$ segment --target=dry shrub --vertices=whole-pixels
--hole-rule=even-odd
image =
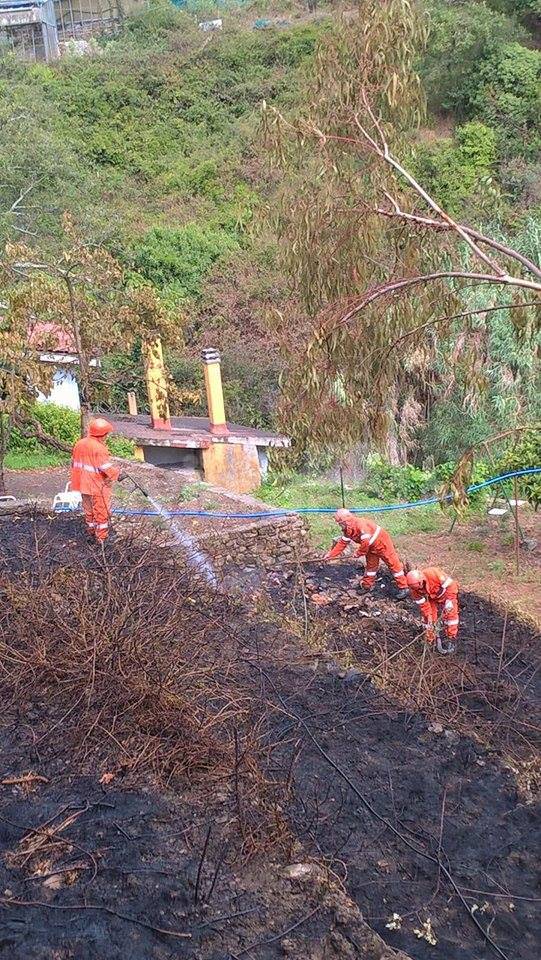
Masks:
[[[25,559],[24,570],[1,581],[0,644],[0,692],[7,717],[32,705],[40,714],[33,734],[42,754],[48,743],[96,766],[150,769],[165,782],[184,774],[192,780],[222,777],[235,763],[234,731],[243,738],[243,767],[255,765],[258,748],[257,725],[252,716],[252,703],[234,641],[226,624],[232,612],[225,598],[210,592],[172,551],[165,550],[155,539],[143,542],[134,534],[121,547],[51,564],[46,561],[46,548],[37,542],[33,557]]]

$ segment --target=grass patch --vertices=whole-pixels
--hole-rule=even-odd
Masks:
[[[260,487],[256,494],[261,500],[272,505],[289,509],[300,507],[330,507],[335,509],[341,506],[341,493],[339,483],[309,476],[293,475],[272,477]],[[373,514],[374,518],[386,528],[392,536],[403,534],[425,533],[439,530],[446,520],[437,506],[416,508],[402,511],[380,512]],[[338,529],[331,513],[320,515],[310,515],[306,517],[314,547],[318,549],[328,548]],[[346,490],[346,506],[358,508],[364,507],[381,508],[385,507],[385,502],[372,497],[368,497],[360,486]]]
[[[481,541],[475,540],[471,540],[467,545],[468,551],[476,553],[481,554],[485,551],[485,546]]]
[[[44,469],[63,465],[68,463],[70,459],[69,455],[61,452],[42,448],[31,450],[15,450],[7,452],[5,458],[4,465],[6,469],[17,470],[33,470]]]

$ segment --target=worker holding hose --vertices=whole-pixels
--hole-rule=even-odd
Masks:
[[[459,626],[458,583],[437,567],[428,567],[423,570],[414,569],[407,572],[407,583],[412,597],[419,606],[425,625],[425,638],[430,645],[437,641],[438,650],[443,653],[451,653],[455,649],[452,641],[457,637]],[[447,647],[443,647],[437,635],[437,626],[440,613],[443,626],[448,643]]]
[[[103,543],[107,539],[110,529],[110,510],[113,482],[123,478],[118,467],[113,463],[105,441],[106,436],[113,431],[112,423],[101,417],[90,419],[87,436],[77,441],[73,448],[70,479],[71,489],[81,493],[85,520],[88,533],[92,540]]]
[[[365,571],[360,583],[362,587],[369,590],[373,588],[381,560],[385,563],[391,572],[399,589],[396,599],[405,599],[408,595],[408,588],[402,564],[389,533],[370,519],[356,516],[346,509],[339,509],[335,515],[335,519],[342,530],[342,536],[337,539],[333,546],[325,555],[324,559],[331,560],[337,557],[353,542],[358,545],[355,556],[364,556],[366,560]]]

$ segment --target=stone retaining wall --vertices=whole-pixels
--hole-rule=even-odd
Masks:
[[[252,520],[228,530],[210,533],[205,543],[205,550],[220,569],[231,564],[272,567],[282,562],[304,556],[310,551],[307,528],[304,522],[298,515]]]
[[[206,530],[195,533],[195,539],[212,560],[219,571],[230,565],[274,567],[287,560],[292,561],[297,557],[306,557],[311,551],[306,522],[298,515],[292,514],[281,517],[248,519],[244,522],[234,521],[234,525],[225,520],[218,530],[214,524]],[[209,485],[208,489],[220,494],[221,499],[230,501],[231,513],[261,513],[271,509],[268,505],[248,495],[232,494],[218,487],[214,488]],[[26,500],[0,503],[0,516],[24,513],[34,510],[52,516],[49,504]]]

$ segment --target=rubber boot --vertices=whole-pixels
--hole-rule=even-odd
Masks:
[[[454,653],[456,648],[454,644],[451,639],[447,638],[443,638],[443,639],[438,636],[437,639],[437,649],[440,654],[445,655]]]
[[[402,600],[406,599],[409,595],[409,589],[407,588],[402,588],[396,593],[395,598],[397,600]]]

